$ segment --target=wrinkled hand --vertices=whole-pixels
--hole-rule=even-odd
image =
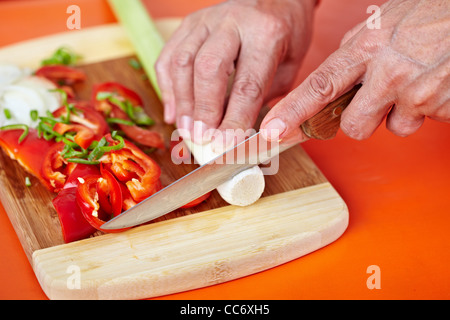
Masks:
[[[417,0],[392,0],[381,6],[381,29],[368,29],[365,22],[352,29],[343,39],[340,48],[335,52],[298,87],[271,109],[261,124],[261,128],[278,130],[281,134],[268,135],[269,139],[283,139],[289,137],[294,137],[299,140],[305,139],[298,126],[358,83],[364,84],[342,115],[341,130],[353,139],[364,139],[370,137],[386,116],[386,127],[395,134],[401,136],[407,136],[418,130],[426,117],[450,123],[450,1],[446,0],[423,1]]]
[[[189,130],[195,142],[199,142],[207,129],[241,129],[246,130],[253,127],[263,103],[292,89],[292,85],[310,41],[313,13],[315,0],[231,0],[221,4],[201,10],[187,17],[165,46],[156,64],[156,69],[163,100],[165,121],[171,124],[176,122],[177,128]],[[228,96],[227,92],[230,76],[235,73]]]

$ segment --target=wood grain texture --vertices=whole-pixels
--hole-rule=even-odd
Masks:
[[[47,295],[55,299],[139,299],[184,291],[228,281],[282,264],[318,249],[337,239],[344,231],[348,223],[347,207],[328,182],[263,198],[251,206],[243,207],[228,206],[154,224],[138,227],[120,234],[110,234],[61,246],[36,251],[33,256],[33,266],[40,284]],[[80,289],[68,289],[67,283],[71,275],[68,270],[78,269],[82,280]]]
[[[322,247],[335,240],[343,233],[347,225],[348,215],[345,203],[309,157],[300,146],[296,146],[280,155],[280,171],[275,175],[266,177],[266,187],[262,199],[253,205],[245,208],[229,206],[215,191],[208,201],[192,209],[180,209],[157,219],[148,224],[120,234],[103,234],[99,232],[91,238],[64,245],[58,217],[50,201],[54,196],[32,177],[32,187],[25,187],[25,177],[30,175],[4,153],[0,153],[0,199],[42,287],[49,298],[80,298],[84,299],[113,298],[130,299],[151,297],[200,287],[233,279],[276,266]],[[101,61],[80,66],[88,75],[87,81],[75,87],[78,98],[90,100],[92,84],[105,81],[117,81],[136,91],[144,100],[144,109],[157,121],[154,129],[162,133],[168,147],[173,127],[163,123],[162,107],[148,80],[143,80],[142,71],[131,68],[128,63],[130,54],[110,60],[110,53],[106,52],[103,59],[97,51],[97,58]],[[160,164],[162,171],[161,182],[167,185],[196,168],[196,164],[175,165],[171,160],[170,153],[158,150],[150,155]],[[81,289],[71,290],[67,285],[69,265],[79,267],[81,271]],[[95,43],[87,31],[82,34],[85,43]],[[32,43],[21,43],[19,48],[32,47]],[[105,34],[111,33],[111,26],[106,26]],[[119,37],[114,39],[125,43],[127,39]],[[39,39],[36,43],[43,43],[46,39]],[[95,35],[99,35],[99,29],[95,28]],[[16,48],[8,47],[10,53]]]

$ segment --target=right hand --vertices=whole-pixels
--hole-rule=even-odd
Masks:
[[[209,129],[243,129],[244,131],[253,127],[263,103],[288,92],[293,84],[302,60],[307,50],[310,41],[315,0],[231,0],[196,12],[187,17],[165,46],[156,64],[156,71],[164,105],[164,117],[166,122],[170,124],[176,123],[178,128],[188,130],[194,142],[202,143],[205,131]],[[234,71],[235,73],[230,92],[227,97],[228,82]]]

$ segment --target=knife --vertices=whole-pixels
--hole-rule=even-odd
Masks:
[[[296,142],[282,141],[278,143],[269,143],[263,139],[261,132],[257,133],[215,158],[196,169],[114,218],[102,225],[101,229],[108,230],[132,227],[152,220],[171,212],[209,192],[230,179],[235,175],[253,166],[260,164],[269,160],[298,143]],[[325,140],[333,138],[336,134],[339,128],[341,114],[351,101],[361,85],[357,85],[348,92],[329,104],[314,116],[301,125],[303,132],[310,138]]]

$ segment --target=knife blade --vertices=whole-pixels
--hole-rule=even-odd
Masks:
[[[267,161],[296,144],[297,143],[288,143],[268,142],[262,137],[261,132],[258,132],[247,139],[215,158],[189,173],[116,217],[103,224],[101,228],[107,230],[125,228],[138,225],[153,220],[178,208],[213,190],[218,186],[244,170]]]
[[[109,230],[132,227],[152,220],[171,212],[213,190],[242,171],[265,162],[273,158],[298,143],[297,139],[290,139],[281,142],[268,142],[262,136],[261,131],[257,133],[215,158],[189,173],[138,204],[102,225],[102,229]],[[329,104],[317,114],[302,124],[301,129],[309,138],[324,140],[334,137],[339,128],[340,118],[343,111],[349,104],[361,85],[358,85]]]

